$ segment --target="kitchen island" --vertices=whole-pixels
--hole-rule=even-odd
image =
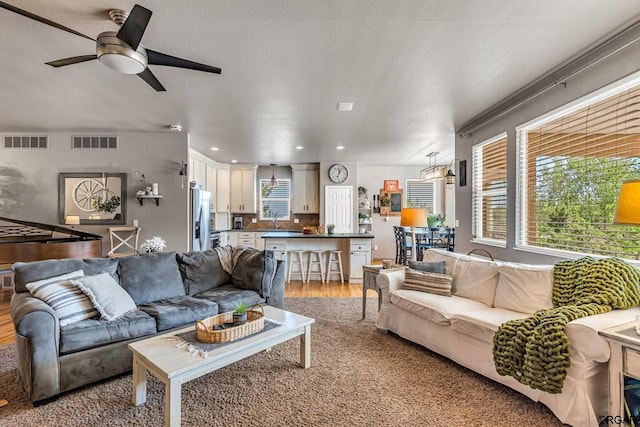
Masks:
[[[287,260],[289,251],[305,251],[303,262],[306,268],[308,264],[308,251],[325,251],[323,259],[325,267],[328,256],[328,251],[335,250],[342,250],[342,263],[345,274],[345,279],[352,283],[362,283],[363,275],[362,265],[371,264],[371,241],[375,237],[371,234],[349,233],[319,234],[304,234],[300,232],[282,231],[272,231],[261,235],[265,242],[265,250],[272,250],[277,258]]]

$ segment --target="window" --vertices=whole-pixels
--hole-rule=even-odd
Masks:
[[[635,83],[631,80],[613,85],[548,115],[544,118],[518,128],[519,180],[519,198],[516,245],[538,251],[563,255],[590,254],[638,259],[640,254],[640,228],[613,225],[612,220],[621,181],[640,177],[640,86],[636,77]]]
[[[275,219],[290,220],[290,205],[291,187],[289,179],[277,179],[277,187],[270,187],[270,179],[260,179],[260,186],[261,190],[260,197],[260,219],[263,220]]]
[[[405,183],[406,187],[405,196],[406,194],[406,207],[423,207],[428,209],[428,212],[433,213],[436,205],[435,200],[435,183],[431,181],[424,181],[417,179],[407,179]]]
[[[472,210],[472,233],[474,241],[506,247],[507,188],[507,137],[504,133],[472,147],[473,171]]]

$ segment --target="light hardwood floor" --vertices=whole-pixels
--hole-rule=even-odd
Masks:
[[[293,280],[285,285],[285,297],[357,297],[361,298],[362,294],[362,285],[336,282],[330,282],[327,284],[320,284],[318,281],[304,284],[302,282]],[[12,290],[0,290],[0,344],[14,343],[14,331],[9,308]],[[375,291],[368,290],[368,298],[376,295]]]

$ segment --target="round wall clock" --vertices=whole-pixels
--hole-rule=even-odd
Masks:
[[[344,165],[338,164],[334,164],[329,168],[328,172],[329,178],[332,182],[337,183],[341,183],[345,182],[348,176],[348,169]]]

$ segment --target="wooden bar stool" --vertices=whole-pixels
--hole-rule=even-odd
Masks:
[[[324,269],[322,261],[322,253],[325,251],[317,250],[310,250],[309,253],[309,257],[307,271],[307,283],[309,283],[311,279],[312,274],[316,275],[320,275],[320,283],[324,283],[325,278]],[[313,271],[314,265],[317,265],[319,271]]]
[[[328,283],[330,280],[330,276],[333,272],[333,274],[339,274],[341,283],[344,284],[343,269],[341,259],[342,250],[332,250],[327,252],[328,254],[325,283]],[[336,267],[336,269],[332,270],[332,267]]]
[[[289,263],[288,274],[288,278],[287,283],[291,283],[291,276],[297,274],[301,276],[301,280],[303,284],[306,283],[305,276],[305,271],[303,261],[303,256],[304,250],[289,250],[288,253]],[[294,263],[298,265],[298,271],[293,271],[293,267]],[[297,260],[295,259],[297,254]]]

